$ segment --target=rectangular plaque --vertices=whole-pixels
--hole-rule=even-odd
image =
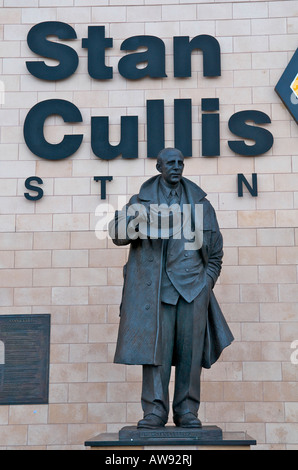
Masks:
[[[49,372],[50,332],[50,314],[41,314],[37,315],[0,315],[0,404],[48,404]]]
[[[139,441],[154,440],[162,441],[162,440],[170,442],[172,440],[192,440],[190,441],[199,440],[222,439],[222,429],[216,426],[204,426],[200,428],[185,428],[173,426],[167,426],[154,429],[144,429],[133,426],[125,426],[119,432],[119,440],[128,440],[132,441],[135,440]]]

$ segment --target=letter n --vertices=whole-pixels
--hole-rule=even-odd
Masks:
[[[238,174],[238,197],[243,197],[243,183],[253,197],[257,197],[258,195],[257,178],[257,174],[253,172],[252,177],[252,187],[250,184],[243,174]]]

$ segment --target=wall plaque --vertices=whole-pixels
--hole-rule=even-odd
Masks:
[[[0,315],[0,322],[0,404],[48,404],[49,371],[50,331],[50,314],[42,314],[40,315]]]

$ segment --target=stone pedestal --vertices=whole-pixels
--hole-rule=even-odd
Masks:
[[[250,450],[252,445],[256,445],[256,441],[244,432],[224,432],[216,426],[204,426],[201,428],[178,428],[174,426],[168,426],[158,429],[138,429],[134,426],[123,427],[118,433],[102,433],[85,442],[85,446],[93,450],[161,450],[170,450],[173,452],[185,449],[190,451],[201,450]]]
[[[138,441],[151,442],[162,441],[167,442],[176,441],[196,441],[217,440],[222,439],[222,430],[216,426],[204,426],[201,428],[181,428],[174,426],[167,426],[156,429],[139,429],[134,426],[128,426],[123,428],[119,432],[119,441]]]

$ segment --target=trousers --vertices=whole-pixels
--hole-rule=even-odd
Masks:
[[[175,368],[175,381],[173,401],[172,406],[174,415],[182,415],[190,412],[197,416],[200,403],[200,378],[202,366],[202,360],[209,299],[209,290],[206,285],[200,293],[192,302],[188,303],[180,296],[176,305],[161,303],[162,345],[162,365],[155,366],[149,365],[143,365],[143,373],[141,402],[144,416],[152,413],[159,416],[166,424],[170,407],[169,390],[169,383],[173,364]]]

